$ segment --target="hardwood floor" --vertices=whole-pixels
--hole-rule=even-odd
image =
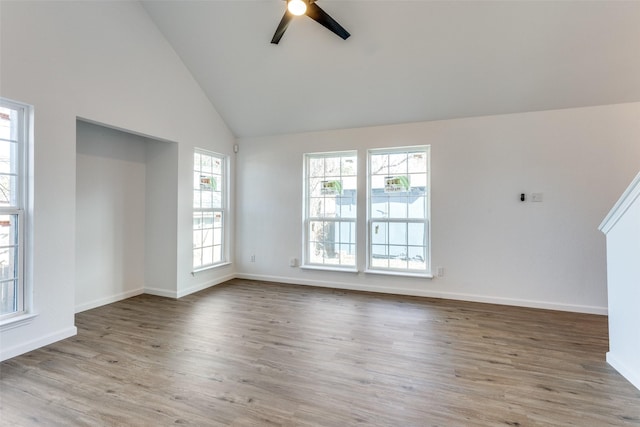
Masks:
[[[176,300],[143,295],[76,315],[79,335],[0,364],[0,419],[3,426],[161,426],[165,425],[234,426],[339,426],[362,425],[389,426],[640,426],[640,392],[604,362],[607,345],[607,317],[452,301],[374,294],[237,280]]]

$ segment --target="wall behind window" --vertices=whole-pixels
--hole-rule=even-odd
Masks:
[[[237,264],[242,276],[308,284],[463,299],[577,311],[605,313],[607,304],[605,249],[604,237],[596,228],[640,168],[640,103],[615,105],[345,130],[243,139],[239,141],[238,172]],[[302,163],[304,153],[359,149],[359,173],[365,173],[366,148],[431,144],[432,161],[432,265],[445,267],[445,276],[433,280],[304,270],[289,267],[289,257],[301,257]],[[541,192],[545,195],[543,203],[519,202],[519,194]],[[360,260],[364,257],[364,228],[359,232]]]
[[[30,325],[1,332],[3,359],[74,334],[75,219],[76,121],[77,117],[158,139],[176,142],[178,147],[176,161],[179,179],[177,183],[178,203],[175,209],[176,223],[167,225],[176,238],[175,276],[171,278],[174,287],[167,294],[180,295],[224,279],[233,274],[232,267],[191,277],[191,163],[193,147],[197,146],[232,155],[233,136],[183,64],[152,22],[140,4],[133,2],[36,2],[2,2],[0,18],[0,88],[3,96],[31,104],[35,107],[35,144],[34,281],[35,285],[34,306],[39,315]]]

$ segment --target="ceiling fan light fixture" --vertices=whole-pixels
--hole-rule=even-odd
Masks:
[[[305,13],[307,9],[307,4],[302,0],[288,0],[287,7],[290,13],[297,16],[302,16],[300,15],[306,14]]]

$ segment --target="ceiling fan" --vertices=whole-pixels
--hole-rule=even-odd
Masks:
[[[306,15],[322,25],[340,37],[345,41],[351,34],[339,24],[330,16],[316,4],[316,0],[287,0],[287,9],[276,30],[271,43],[278,44],[292,19],[296,16]]]

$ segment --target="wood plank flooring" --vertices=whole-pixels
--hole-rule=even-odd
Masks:
[[[383,295],[240,280],[235,280],[177,300],[143,295],[76,315],[79,335],[0,364],[0,423],[4,426],[150,426],[179,425],[216,426],[581,426],[640,426],[640,392],[604,362],[607,349],[607,318],[598,316],[422,298]]]

